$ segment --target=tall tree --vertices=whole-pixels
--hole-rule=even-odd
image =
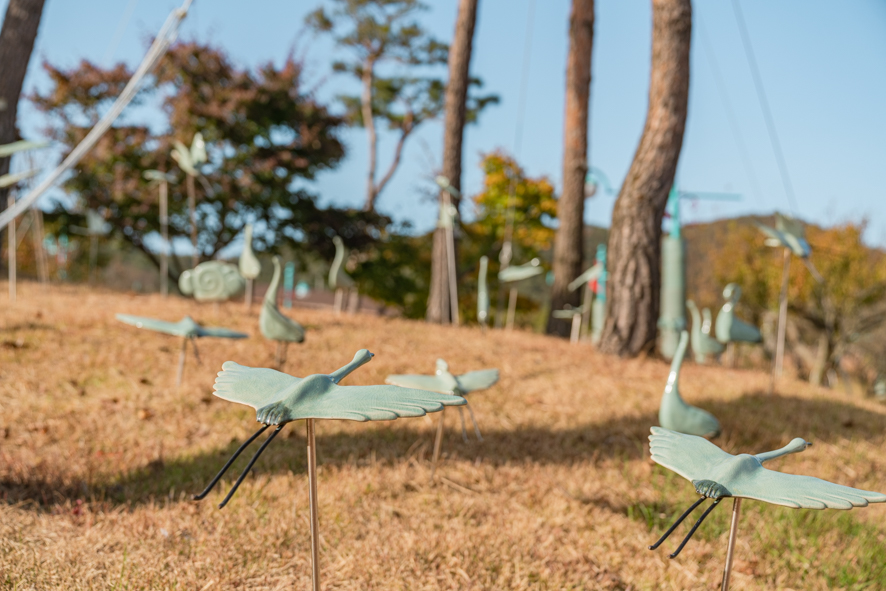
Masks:
[[[558,216],[559,224],[555,237],[553,259],[554,284],[552,290],[551,311],[562,309],[566,304],[578,306],[580,294],[569,290],[568,286],[582,271],[585,186],[585,178],[587,171],[588,127],[594,16],[594,0],[573,0],[570,19],[569,36],[569,51],[567,61],[564,130],[563,190],[558,202]],[[548,317],[547,332],[566,337],[570,332],[570,323],[552,316]]]
[[[45,0],[9,0],[0,35],[0,146],[18,140],[16,124],[18,102],[21,95],[23,83],[37,34]],[[10,158],[0,158],[0,176],[9,172]],[[6,208],[6,189],[0,189],[0,211]]]
[[[655,342],[660,302],[661,270],[661,226],[669,191],[674,179],[683,139],[687,114],[689,82],[691,19],[691,0],[652,0],[653,19],[651,73],[647,118],[638,148],[615,205],[608,248],[607,318],[600,344],[601,350],[608,353],[632,357],[652,350]]]
[[[448,58],[449,66],[449,75],[445,101],[444,138],[442,175],[448,179],[450,185],[456,189],[461,190],[462,149],[464,128],[467,118],[467,97],[470,80],[469,71],[478,0],[460,0],[455,31]],[[450,295],[452,287],[447,254],[447,229],[440,227],[434,233],[430,290],[426,317],[429,322],[446,324],[453,321],[451,309]],[[459,204],[457,199],[450,194],[444,195],[444,189],[440,193],[439,199],[441,210],[450,202],[457,209]]]
[[[373,211],[379,195],[393,176],[399,165],[406,140],[423,121],[438,116],[443,104],[443,82],[438,78],[418,75],[404,76],[401,71],[420,71],[424,67],[445,64],[447,47],[425,32],[414,19],[416,13],[426,8],[419,0],[332,0],[333,8],[329,13],[321,8],[307,16],[306,22],[315,31],[331,34],[338,45],[350,50],[354,59],[334,62],[333,69],[357,78],[361,86],[360,96],[341,96],[350,123],[366,128],[368,144],[368,167],[364,210]],[[397,140],[390,164],[379,180],[377,121],[387,124],[388,129],[397,133]],[[401,70],[394,75],[386,76],[379,72],[387,64],[399,65]]]

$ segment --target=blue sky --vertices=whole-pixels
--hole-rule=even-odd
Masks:
[[[886,188],[886,2],[871,0],[847,2],[742,0],[742,8],[802,218],[824,225],[869,218],[868,243],[886,246]],[[741,192],[740,203],[684,203],[684,222],[780,210],[791,214],[730,2],[694,1],[689,117],[678,174],[681,189]],[[463,190],[470,195],[481,189],[480,154],[499,147],[514,153],[530,175],[548,175],[559,187],[561,173],[563,95],[569,0],[537,0],[531,25],[531,52],[521,146],[514,146],[529,0],[481,0],[471,73],[484,79],[485,89],[501,97],[466,134]],[[651,19],[649,0],[597,0],[592,80],[590,161],[618,185],[628,169],[644,125],[648,89]],[[336,48],[303,32],[303,16],[321,4],[320,0],[242,2],[196,0],[180,35],[222,45],[238,64],[279,63],[294,46],[307,61],[309,81],[326,100],[353,87],[328,69]],[[84,58],[106,65],[122,60],[134,66],[144,54],[147,42],[178,2],[171,0],[48,0],[25,88],[46,87],[41,60],[71,67]],[[424,231],[433,225],[437,208],[423,197],[431,187],[431,169],[440,164],[442,123],[430,122],[409,140],[400,170],[379,200],[379,209]],[[366,162],[365,134],[355,129],[344,134],[349,156],[339,168],[320,177],[312,188],[326,204],[361,206]],[[421,20],[439,39],[450,39],[458,0],[430,0]],[[608,226],[614,198],[600,194],[587,202],[586,221]],[[27,105],[19,110],[23,133],[33,138],[46,123]],[[388,162],[392,141],[381,141],[381,164]],[[717,84],[712,62],[718,64],[723,90]],[[729,124],[730,109],[740,138]],[[739,144],[745,145],[748,165],[743,160]]]

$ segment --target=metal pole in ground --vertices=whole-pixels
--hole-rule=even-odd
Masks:
[[[729,587],[737,533],[738,523],[740,514],[741,498],[735,498],[734,501],[731,525],[728,544],[726,562],[721,591],[728,591]]]
[[[319,544],[319,530],[316,463],[315,419],[306,419],[308,465],[311,532],[312,578],[313,583],[312,587],[313,591],[320,591]]]

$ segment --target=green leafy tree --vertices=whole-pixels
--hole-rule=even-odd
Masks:
[[[83,159],[63,188],[75,197],[75,207],[99,210],[112,226],[114,232],[143,253],[159,267],[159,256],[148,246],[149,236],[160,231],[156,188],[142,177],[146,169],[177,171],[170,155],[175,140],[188,144],[198,130],[204,136],[209,157],[199,172],[206,182],[197,209],[199,257],[211,258],[231,243],[249,221],[257,227],[256,248],[275,250],[286,245],[297,250],[306,246],[331,257],[330,231],[341,235],[352,249],[369,244],[390,221],[374,214],[319,207],[305,184],[322,171],[333,168],[345,155],[338,134],[345,122],[302,89],[300,64],[289,58],[278,68],[268,63],[253,70],[237,68],[220,49],[191,41],[174,45],[135,100],[145,105],[147,99],[161,99],[166,128],[125,118],[102,137],[94,150]],[[132,73],[122,64],[107,70],[86,61],[69,70],[43,64],[53,84],[48,91],[31,97],[36,106],[50,118],[52,136],[70,149],[80,141],[122,89]],[[180,187],[170,187],[169,211],[171,239],[188,235],[190,225],[186,202]],[[175,256],[169,270],[174,281],[183,268]]]

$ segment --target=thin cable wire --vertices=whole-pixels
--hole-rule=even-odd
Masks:
[[[738,0],[733,0],[732,3],[747,61],[751,70],[756,90],[763,114],[769,136],[773,149],[786,195],[793,215],[797,216],[798,211],[791,181],[783,155],[779,139],[768,103],[762,81]]]
[[[102,61],[103,64],[109,65],[112,58],[130,22],[136,6],[139,0],[129,0],[124,12],[119,22],[113,38],[109,44]]]
[[[520,150],[522,144],[523,126],[522,124],[525,112],[528,83],[528,76],[530,64],[532,38],[536,0],[530,0],[527,15],[523,60],[519,93],[517,115],[517,120],[515,126],[514,152],[516,157]]]
[[[153,68],[165,53],[168,47],[176,38],[178,27],[188,11],[192,0],[184,0],[184,4],[170,14],[136,71],[107,113],[90,131],[86,136],[71,152],[65,160],[36,187],[12,207],[0,214],[0,229],[4,228],[14,219],[32,206],[41,195],[57,183],[63,174],[78,163],[110,127],[124,109],[137,94],[140,82]]]
[[[742,137],[728,94],[722,75],[711,44],[700,17],[698,17],[698,27],[705,55],[713,73],[717,88],[727,114],[727,118],[744,167],[746,175],[758,200],[762,203],[762,193],[745,144]]]

